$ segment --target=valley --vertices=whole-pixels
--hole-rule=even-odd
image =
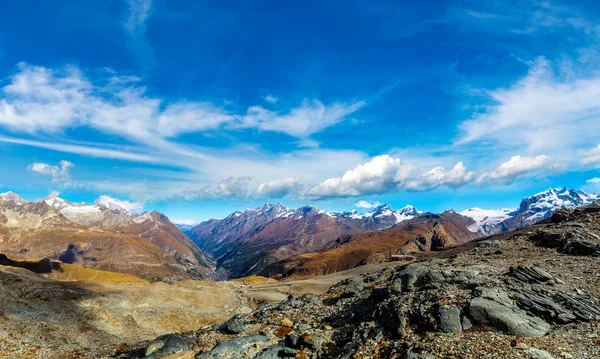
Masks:
[[[375,311],[385,311],[383,297],[373,302],[379,287],[394,288],[393,280],[405,269],[485,271],[487,277],[502,276],[507,269],[528,264],[531,260],[550,271],[555,266],[567,266],[573,270],[555,288],[575,288],[596,297],[594,289],[581,281],[579,272],[592,273],[577,264],[577,256],[600,256],[594,237],[598,239],[597,196],[566,189],[554,189],[523,199],[519,209],[448,211],[438,214],[419,211],[409,206],[395,212],[384,204],[369,212],[328,212],[308,206],[293,211],[278,204],[237,212],[222,220],[211,220],[182,230],[159,212],[129,213],[105,202],[88,205],[68,202],[55,195],[30,203],[13,193],[0,194],[1,297],[0,358],[159,358],[142,353],[154,338],[170,338],[179,344],[176,350],[163,343],[164,351],[206,353],[218,342],[251,333],[265,337],[250,350],[263,349],[265,344],[276,345],[295,331],[334,343],[320,348],[308,343],[276,349],[327,357],[349,342],[346,327],[361,331],[346,317],[353,306],[366,306]],[[414,299],[464,305],[472,288],[442,286],[445,294],[431,292],[432,298]],[[368,356],[403,352],[395,347],[368,344],[370,339],[353,343]],[[396,334],[381,317],[359,319],[375,321],[381,340],[392,340]],[[405,325],[411,341],[424,340],[409,319]],[[396,254],[410,254],[416,257],[415,263],[389,261]],[[302,301],[313,304],[323,312],[297,311]],[[288,316],[295,325],[284,330],[277,323]],[[417,315],[431,316],[422,320],[439,321],[438,315],[428,310]],[[553,321],[544,310],[534,307],[542,318]],[[221,329],[233,320],[240,329]],[[227,275],[218,281],[209,279],[225,270]],[[487,331],[467,332],[471,335],[487,337]],[[585,318],[600,318],[600,313],[590,312]],[[533,296],[518,305],[532,305]],[[482,285],[498,281],[484,277]],[[369,339],[374,332],[366,331],[362,336]],[[435,309],[442,304],[426,302]],[[427,328],[436,333],[446,329]],[[225,353],[213,358],[230,358]],[[577,305],[590,306],[585,300]],[[511,298],[520,298],[519,290]],[[560,257],[562,252],[574,257]]]

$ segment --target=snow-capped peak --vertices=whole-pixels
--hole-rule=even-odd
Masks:
[[[68,205],[68,202],[63,199],[60,196],[59,198],[60,192],[56,191],[54,191],[40,201],[44,202],[54,209],[59,210]]]
[[[6,201],[13,201],[18,204],[22,205],[28,202],[27,201],[23,199],[20,195],[14,192],[10,191],[4,193],[0,193],[0,198],[1,198]]]
[[[121,200],[106,195],[102,195],[92,204],[97,207],[99,206],[103,206],[111,210],[126,213],[132,213],[140,212],[143,208],[144,204],[140,202],[133,202]]]
[[[516,209],[511,208],[507,208],[495,210],[488,210],[474,207],[458,213],[464,216],[472,219],[476,222],[469,226],[468,230],[472,232],[477,232],[485,235],[492,234],[500,229],[496,229],[497,225],[514,215]]]

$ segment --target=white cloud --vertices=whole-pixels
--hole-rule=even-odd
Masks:
[[[153,11],[153,0],[127,0],[128,10],[128,14],[127,19],[124,25],[127,33],[132,41],[134,54],[143,56],[140,60],[143,65],[146,66],[153,64],[152,48],[149,43],[146,37],[147,22]]]
[[[256,194],[261,197],[265,197],[276,198],[283,197],[289,194],[297,192],[301,187],[301,186],[297,178],[292,177],[285,179],[281,180],[277,180],[261,183],[256,190]]]
[[[519,176],[523,175],[530,172],[537,171],[545,167],[552,159],[546,155],[539,155],[535,157],[522,157],[517,155],[512,157],[510,160],[501,164],[492,171],[481,174],[477,179],[476,183],[481,183],[485,181],[497,181],[507,183],[509,183]]]
[[[25,145],[57,151],[82,155],[93,157],[124,160],[128,161],[152,163],[170,163],[169,161],[163,158],[121,150],[117,150],[108,148],[103,148],[93,145],[77,145],[54,143],[43,141],[28,140],[18,138],[4,137],[0,136],[0,142],[1,142]]]
[[[419,191],[428,191],[444,185],[454,189],[465,185],[472,181],[475,176],[474,172],[468,170],[462,162],[458,162],[452,169],[447,171],[442,167],[438,166],[426,172],[420,174],[413,180],[411,180],[406,183],[406,187],[408,190]]]
[[[357,111],[367,104],[363,101],[355,102],[351,104],[335,103],[327,106],[317,100],[304,100],[301,106],[290,110],[288,113],[282,114],[265,109],[259,106],[253,106],[249,108],[245,116],[241,117],[239,127],[245,127],[256,128],[265,131],[270,131],[284,133],[294,137],[304,138],[321,131],[342,121],[349,115]]]
[[[265,98],[265,101],[272,103],[274,103],[278,102],[278,98],[275,97],[271,95],[267,95]]]
[[[248,187],[251,180],[251,176],[243,176],[239,177],[232,177],[222,180],[219,184],[213,185],[202,185],[196,190],[189,190],[181,192],[179,195],[187,199],[204,198],[243,198],[247,196],[248,192]]]
[[[50,165],[45,163],[39,162],[35,162],[30,164],[27,168],[30,171],[34,172],[51,177],[52,179],[52,183],[56,183],[66,185],[73,185],[76,183],[71,180],[70,175],[70,169],[74,167],[74,164],[66,160],[62,160],[58,165]]]
[[[373,158],[371,161],[357,166],[352,170],[347,171],[342,177],[330,178],[308,190],[305,194],[310,197],[320,198],[327,197],[335,197],[356,196],[380,193],[396,190],[401,187],[414,169],[413,166],[403,165],[399,158],[393,158],[388,155],[382,155]]]
[[[354,204],[355,207],[367,209],[374,208],[382,204],[380,203],[382,202],[376,201],[372,202],[365,200],[360,200]]]
[[[19,72],[10,78],[10,83],[1,89],[5,95],[0,101],[0,124],[16,132],[35,134],[42,132],[57,133],[69,128],[86,126],[108,133],[115,134],[137,142],[158,147],[177,149],[176,145],[165,140],[184,134],[218,129],[228,124],[230,128],[252,128],[283,133],[303,139],[339,122],[365,105],[362,100],[348,105],[340,103],[325,105],[318,100],[305,100],[300,106],[282,114],[253,105],[244,113],[234,113],[211,103],[189,101],[166,103],[162,99],[146,96],[144,87],[135,87],[137,78],[111,76],[106,85],[99,80],[92,84],[77,68],[69,67],[63,70],[54,70],[20,63]]]
[[[600,177],[595,177],[597,178],[592,178],[587,180],[585,185],[581,188],[584,190],[591,193],[600,193]]]
[[[581,151],[580,156],[581,154],[582,158],[581,163],[584,165],[589,165],[596,164],[600,163],[600,145],[598,145],[598,146],[592,149],[585,151]]]
[[[565,61],[557,64],[540,57],[532,63],[527,75],[508,88],[500,88],[488,92],[490,103],[461,125],[462,135],[457,144],[465,144],[479,141],[493,144],[496,149],[520,150],[533,153],[542,151],[567,160],[572,160],[577,149],[590,143],[597,143],[600,123],[600,73],[589,69],[585,65],[572,61]]]

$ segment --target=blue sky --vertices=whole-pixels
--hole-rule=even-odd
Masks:
[[[13,190],[32,200],[56,190],[69,200],[90,202],[102,194],[142,204],[146,210],[158,209],[173,219],[203,220],[270,201],[295,207],[309,203],[328,210],[352,209],[359,200],[388,203],[397,208],[409,203],[423,210],[514,207],[522,197],[557,185],[600,192],[600,7],[595,2],[521,1],[271,1],[203,1],[117,0],[113,1],[5,1],[0,4],[0,152],[3,156],[0,191]]]

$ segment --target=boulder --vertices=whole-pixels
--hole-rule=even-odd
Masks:
[[[474,322],[479,324],[483,324],[488,326],[495,330],[522,337],[544,336],[550,329],[550,325],[540,318],[531,316],[516,306],[505,291],[499,288],[485,288],[481,296],[472,299],[469,305],[469,312]]]
[[[252,335],[244,337],[222,341],[218,343],[210,350],[206,352],[197,354],[195,359],[215,359],[228,358],[234,355],[244,353],[248,351],[247,347],[259,343],[268,341],[268,337],[261,335]]]
[[[264,351],[256,355],[253,359],[269,359],[290,358],[296,358],[296,350],[289,348],[277,346],[273,346],[268,348]]]
[[[225,333],[228,334],[239,334],[243,332],[245,328],[245,324],[241,321],[238,319],[232,318],[224,324],[221,330]]]
[[[439,308],[439,322],[438,327],[442,332],[447,333],[456,333],[462,331],[461,316],[461,310],[458,308],[452,308],[444,305]]]
[[[179,334],[168,334],[159,337],[154,340],[146,347],[144,355],[144,359],[154,359],[177,353],[182,352],[190,351],[191,349],[187,342],[187,338]]]
[[[565,324],[573,322],[577,320],[577,317],[568,310],[543,293],[538,293],[528,290],[521,291],[517,291],[515,296],[519,307],[544,319],[559,324]]]
[[[542,268],[538,266],[533,265],[531,266],[524,266],[510,267],[509,270],[511,276],[520,281],[525,283],[538,284],[545,283],[550,281],[554,278],[549,273]]]
[[[347,297],[353,297],[359,294],[363,289],[365,285],[360,279],[356,278],[354,278],[348,282],[344,290],[344,296]]]

